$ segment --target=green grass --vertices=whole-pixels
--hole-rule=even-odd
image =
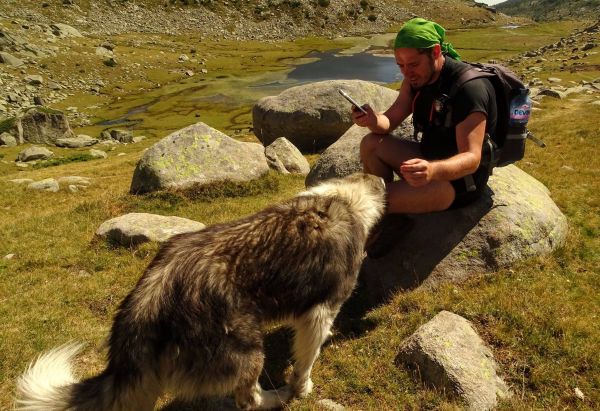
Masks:
[[[531,128],[549,146],[544,150],[530,144],[520,167],[544,183],[567,218],[571,227],[566,245],[549,256],[530,259],[490,275],[477,277],[458,285],[446,284],[435,290],[416,290],[397,293],[390,302],[362,313],[363,303],[358,293],[342,314],[332,341],[326,345],[314,369],[315,392],[307,399],[293,401],[289,407],[294,410],[316,409],[316,400],[329,397],[350,409],[373,410],[462,410],[458,400],[415,381],[410,372],[393,364],[400,342],[441,310],[449,310],[469,319],[492,350],[500,366],[500,373],[515,395],[499,408],[503,410],[597,409],[600,402],[600,333],[598,329],[600,310],[600,134],[600,107],[586,103],[587,95],[565,100],[544,99],[532,117]],[[0,164],[0,319],[0,409],[11,409],[15,380],[38,353],[73,339],[87,344],[75,367],[78,375],[92,375],[103,368],[105,351],[101,348],[120,300],[126,295],[158,249],[151,243],[138,248],[114,248],[95,239],[94,232],[104,220],[130,212],[147,212],[185,217],[209,224],[240,218],[293,195],[304,187],[303,177],[272,174],[250,185],[230,185],[179,192],[169,192],[135,196],[128,193],[134,166],[151,141],[120,146],[105,160],[65,163],[54,167],[17,171],[13,164]],[[39,179],[72,175],[86,176],[93,181],[89,188],[74,194],[36,192],[6,181],[15,178]],[[262,381],[280,383],[289,368],[289,333],[273,330],[267,338],[268,374]],[[538,48],[544,37],[531,36],[531,43],[516,47],[499,33],[484,53],[494,58],[493,47],[516,53],[525,47]],[[463,33],[454,43],[468,45],[489,34],[488,28]],[[547,34],[548,43],[565,34],[562,26],[542,25],[529,28]],[[5,159],[12,160],[22,148],[1,148]],[[579,387],[587,399],[578,401],[573,390]],[[592,74],[577,72],[571,76],[576,81]],[[141,98],[124,94],[126,101]],[[14,254],[13,259],[3,259],[6,254]],[[74,153],[59,149],[56,154]],[[205,409],[201,406],[176,409]],[[155,136],[164,137],[163,128]]]

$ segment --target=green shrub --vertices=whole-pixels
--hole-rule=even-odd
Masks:
[[[279,179],[272,172],[257,180],[246,182],[225,181],[208,184],[198,184],[186,189],[177,191],[185,197],[192,200],[197,200],[211,202],[216,199],[223,198],[245,197],[268,193],[274,193],[279,189],[280,183]]]
[[[67,157],[63,157],[52,159],[34,164],[32,168],[36,169],[49,167],[76,162],[81,162],[88,161],[96,159],[96,158],[89,154],[85,153],[81,153],[73,155]]]
[[[330,5],[330,0],[319,0],[318,2],[319,6],[324,7],[326,7]]]
[[[12,117],[14,118],[10,118],[0,121],[0,134],[8,131],[13,127],[16,121],[16,118]]]

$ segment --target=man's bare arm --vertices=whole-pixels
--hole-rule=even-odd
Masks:
[[[456,126],[456,138],[458,150],[458,154],[447,159],[434,162],[434,166],[433,179],[448,181],[458,179],[475,172],[479,166],[486,127],[486,114],[479,112],[474,112],[467,116],[467,118]]]
[[[368,127],[374,134],[387,134],[400,125],[412,112],[412,91],[408,82],[403,82],[399,95],[393,104],[383,113],[375,113],[370,107],[366,106],[367,115],[357,110],[353,111],[352,117],[354,122],[358,125],[364,127]]]

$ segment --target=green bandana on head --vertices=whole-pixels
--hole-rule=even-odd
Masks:
[[[437,23],[420,18],[413,18],[403,25],[397,35],[394,44],[394,49],[401,48],[431,48],[437,44],[441,45],[442,51],[457,60],[460,60],[460,56],[454,49],[450,43],[445,43],[445,29]]]

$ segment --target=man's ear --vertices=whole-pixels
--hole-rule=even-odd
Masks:
[[[433,47],[432,53],[432,57],[435,59],[439,58],[440,57],[442,52],[440,44],[435,44]]]

